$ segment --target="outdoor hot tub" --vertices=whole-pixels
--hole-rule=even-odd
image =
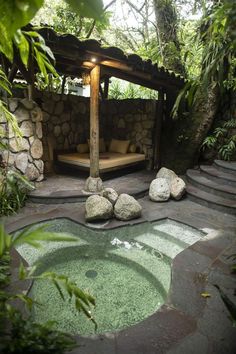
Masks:
[[[42,242],[43,248],[37,249],[27,245],[18,246],[18,251],[30,266],[37,264],[36,274],[40,274],[46,271],[65,275],[75,282],[77,286],[96,298],[96,308],[90,308],[98,325],[97,333],[113,332],[133,325],[145,319],[157,311],[166,300],[171,281],[171,267],[172,259],[179,253],[190,245],[199,240],[204,234],[200,231],[175,221],[167,219],[156,222],[147,222],[131,226],[125,226],[110,230],[98,229],[81,225],[65,218],[60,218],[31,226],[34,228],[45,223],[47,224],[47,230],[55,232],[66,232],[77,237],[79,241],[71,242]],[[28,294],[37,302],[33,309],[34,319],[38,322],[55,321],[54,328],[73,334],[90,335],[95,331],[94,324],[81,313],[77,311],[73,303],[65,295],[65,301],[60,297],[57,289],[50,281],[39,279],[34,281]]]

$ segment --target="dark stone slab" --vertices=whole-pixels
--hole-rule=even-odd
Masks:
[[[187,335],[193,332],[196,328],[196,323],[192,318],[184,315],[175,309],[164,306],[158,312],[136,326],[131,327],[124,331],[119,332],[116,336],[117,344],[117,354],[159,354],[164,353]]]
[[[196,332],[186,337],[172,349],[168,350],[167,354],[208,354],[208,340],[205,336],[200,333],[196,331]]]
[[[109,333],[105,335],[96,336],[92,336],[88,338],[77,336],[76,338],[78,345],[78,347],[68,353],[73,354],[116,354],[116,344],[115,335],[111,333]]]

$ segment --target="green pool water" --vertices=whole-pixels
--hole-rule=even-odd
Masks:
[[[171,241],[171,234],[169,229],[174,229],[178,234],[179,222],[171,225],[166,221],[157,223],[144,223],[134,226],[127,226],[112,230],[103,231],[88,228],[66,219],[59,219],[46,222],[48,231],[68,232],[78,237],[78,242],[54,242],[42,243],[44,248],[36,249],[26,245],[19,247],[18,250],[30,265],[37,264],[37,274],[47,271],[51,271],[68,276],[82,289],[94,296],[96,300],[96,308],[90,308],[98,325],[97,333],[119,330],[138,323],[158,310],[165,301],[170,286],[171,274],[171,260],[173,256],[167,253],[171,243],[176,255],[188,245],[186,238],[192,241],[196,234],[196,230],[189,228],[183,227],[184,236]],[[55,328],[74,334],[89,335],[94,334],[94,325],[82,313],[78,313],[73,303],[66,297],[65,301],[60,297],[58,291],[52,283],[47,280],[36,280],[33,284],[29,295],[40,304],[33,308],[34,319],[39,322],[55,321]],[[199,233],[198,239],[203,235]]]

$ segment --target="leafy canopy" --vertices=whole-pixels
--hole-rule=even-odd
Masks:
[[[25,46],[25,50],[27,51],[27,45],[25,40],[21,38],[17,38],[17,36],[20,37],[19,29],[25,26],[30,22],[37,12],[42,6],[44,2],[43,0],[0,0],[0,11],[1,15],[0,24],[0,50],[11,62],[13,58],[13,39],[22,46]],[[73,10],[78,13],[82,16],[97,19],[102,15],[103,11],[103,5],[102,0],[89,0],[85,1],[81,0],[63,0],[70,5]]]

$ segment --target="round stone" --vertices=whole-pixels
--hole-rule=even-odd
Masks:
[[[33,126],[31,121],[23,121],[20,127],[21,133],[22,131],[22,136],[25,137],[29,137],[33,135]]]
[[[28,166],[28,154],[23,152],[24,153],[21,153],[17,154],[15,161],[15,165],[17,169],[21,171],[24,174],[25,173]]]
[[[111,203],[105,198],[101,196],[97,195],[92,195],[86,200],[85,207],[85,217],[86,221],[106,220],[112,218],[113,214],[113,207]]]
[[[152,201],[158,201],[156,202],[166,201],[169,199],[170,195],[170,187],[167,179],[163,178],[156,178],[151,182],[149,190],[149,196]]]
[[[40,159],[42,156],[43,152],[43,148],[42,143],[39,139],[35,139],[31,147],[30,152],[31,152],[31,156],[35,159]]]
[[[29,112],[23,107],[19,107],[14,113],[14,114],[16,117],[18,123],[22,123],[21,122],[29,120]]]
[[[32,164],[29,164],[26,170],[25,174],[28,178],[30,181],[34,181],[39,178],[40,174],[40,173],[36,167]]]

